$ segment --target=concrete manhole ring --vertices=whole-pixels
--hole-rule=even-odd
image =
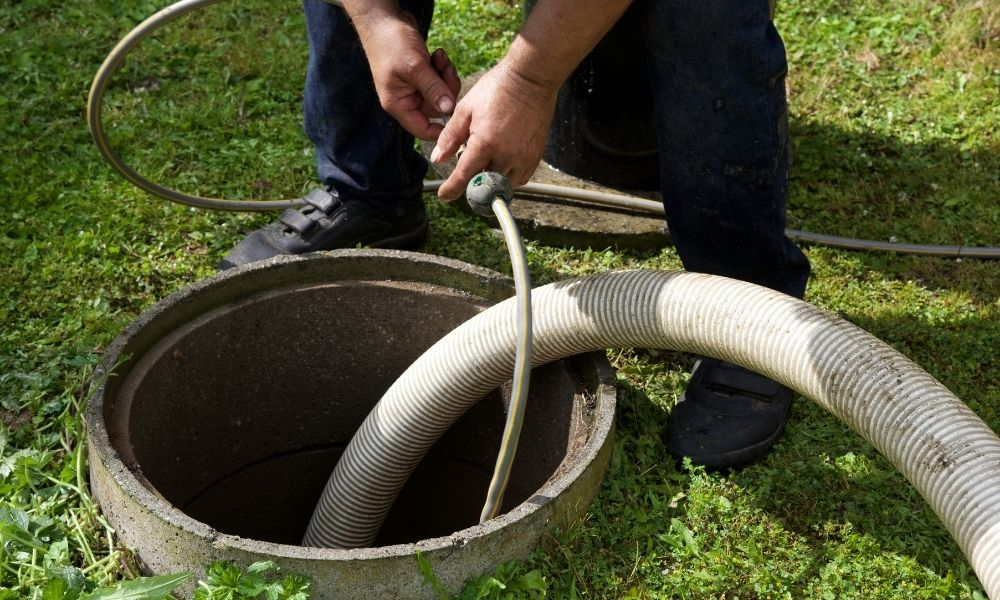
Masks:
[[[229,271],[181,290],[144,313],[117,338],[104,357],[104,376],[86,412],[92,491],[108,521],[149,573],[200,572],[215,559],[243,564],[271,559],[284,571],[309,575],[317,598],[435,598],[419,570],[414,554],[419,548],[448,590],[506,560],[525,557],[548,529],[566,526],[582,515],[597,492],[611,452],[615,395],[611,370],[602,354],[581,355],[534,369],[528,413],[502,516],[482,525],[476,524],[503,427],[505,394],[499,389],[482,400],[440,439],[404,489],[373,548],[346,550],[309,548],[297,545],[319,493],[342,449],[386,388],[428,347],[460,323],[512,293],[510,280],[494,272],[441,257],[387,250],[346,250],[301,257],[286,257]]]

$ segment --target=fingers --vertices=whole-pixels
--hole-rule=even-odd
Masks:
[[[507,176],[514,188],[522,186],[528,183],[535,170],[533,167],[529,169],[513,170]]]
[[[455,107],[455,100],[454,95],[445,81],[439,74],[438,70],[428,62],[417,61],[409,66],[411,72],[410,80],[424,100],[437,111],[442,114],[451,113]]]
[[[458,163],[455,169],[438,190],[438,197],[445,202],[450,202],[460,197],[465,190],[467,183],[477,174],[487,169],[490,164],[488,154],[475,147],[475,143],[470,141],[470,148],[460,156]]]
[[[438,135],[437,143],[430,156],[431,162],[440,163],[451,159],[460,149],[463,143],[468,146],[460,156],[455,169],[438,190],[438,198],[448,203],[462,195],[469,180],[482,171],[491,171],[501,174],[510,180],[513,187],[520,187],[528,182],[538,163],[526,165],[511,155],[504,159],[495,155],[488,144],[470,133],[471,118],[469,112],[460,107],[442,132]]]
[[[428,62],[425,54],[423,60],[411,59],[406,77],[412,87],[410,96],[396,99],[389,111],[407,131],[423,140],[436,140],[443,128],[442,124],[431,122],[429,118],[451,113],[455,107],[455,102],[460,84],[455,67],[451,63],[443,49],[437,49]]]
[[[440,124],[431,122],[421,108],[421,98],[414,96],[409,97],[398,101],[393,105],[386,109],[399,123],[408,132],[420,139],[427,140],[433,140],[437,138],[443,128]]]
[[[446,85],[451,95],[451,98],[455,99],[459,96],[461,88],[461,82],[458,76],[457,70],[451,62],[444,49],[438,48],[430,57],[432,66]],[[440,117],[450,113],[450,111],[442,111],[431,99],[425,98],[424,99],[420,109],[424,114],[430,117]],[[434,130],[434,140],[440,130],[441,129]]]
[[[431,162],[440,162],[447,161],[457,153],[462,144],[469,140],[471,119],[469,112],[459,109],[449,121],[447,126],[440,132],[437,138],[437,143],[431,154]]]
[[[437,48],[431,57],[432,64],[447,86],[453,97],[457,98],[461,89],[461,84],[457,70],[452,63],[446,52],[443,48]]]
[[[512,187],[517,188],[528,183],[537,165],[528,167],[520,166],[506,166],[491,160],[489,154],[481,144],[475,144],[470,137],[469,148],[459,158],[455,169],[438,190],[439,199],[445,202],[450,202],[459,197],[465,191],[465,187],[472,178],[481,172],[486,171],[494,172],[504,176],[511,182]],[[431,156],[432,162],[441,162],[441,156],[436,147]]]
[[[404,78],[412,85],[415,92],[409,98],[397,100],[389,111],[408,132],[423,140],[435,140],[442,131],[442,125],[430,121],[428,117],[449,114],[455,109],[455,100],[460,84],[454,67],[443,50],[439,48],[429,60],[412,60],[407,64]]]

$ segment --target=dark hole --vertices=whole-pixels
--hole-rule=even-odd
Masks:
[[[171,333],[141,357],[117,387],[115,402],[108,403],[105,415],[118,451],[158,493],[184,512],[222,532],[259,540],[292,544],[299,543],[316,502],[341,452],[375,403],[403,371],[435,341],[484,308],[483,302],[465,294],[422,284],[353,282],[271,291],[219,309]],[[439,440],[406,485],[387,520],[375,545],[397,544],[446,535],[477,523],[505,420],[504,396],[497,390],[477,404]],[[570,446],[576,381],[570,360],[533,370],[528,413],[504,506],[505,511],[528,499],[555,472]]]

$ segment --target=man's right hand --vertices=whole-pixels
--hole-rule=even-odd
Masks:
[[[520,74],[510,60],[505,59],[481,77],[459,104],[431,155],[431,162],[444,162],[456,155],[463,144],[465,149],[452,172],[438,190],[438,197],[447,203],[455,199],[465,191],[468,181],[478,173],[487,170],[496,172],[508,178],[515,187],[527,183],[540,161],[555,108],[559,85],[527,80]]]
[[[438,49],[431,55],[412,15],[399,9],[394,3],[364,0],[360,3],[345,3],[357,29],[368,59],[381,106],[400,123],[403,128],[420,139],[435,140],[444,128],[429,119],[453,112],[460,86],[457,72],[443,49]]]

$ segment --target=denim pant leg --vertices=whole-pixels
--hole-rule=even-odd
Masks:
[[[310,53],[305,88],[304,115],[305,131],[316,147],[318,177],[323,184],[335,188],[343,198],[368,200],[389,214],[401,214],[403,202],[421,202],[422,181],[427,170],[427,162],[414,148],[414,137],[401,128],[380,106],[367,60],[355,29],[343,10],[321,0],[304,0],[304,4]],[[402,8],[414,14],[426,38],[434,7],[432,0],[403,0]]]
[[[808,260],[784,234],[788,168],[788,128],[784,83],[787,66],[783,44],[769,17],[768,0],[638,0],[644,4],[644,30],[660,152],[661,186],[669,231],[687,270],[726,276],[763,285],[801,298],[809,272]]]

